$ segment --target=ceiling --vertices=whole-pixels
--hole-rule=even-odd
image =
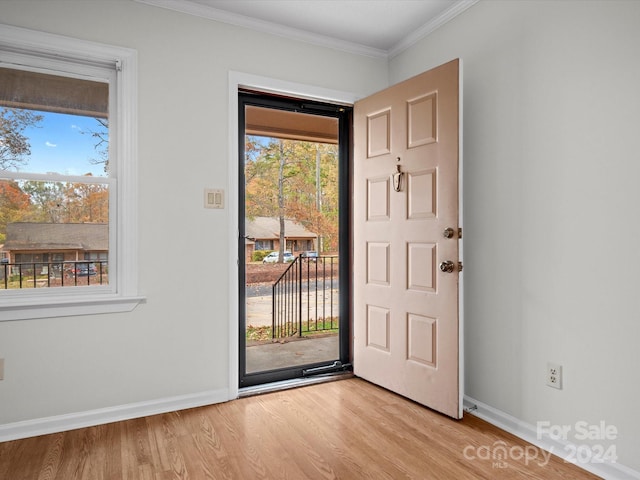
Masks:
[[[480,0],[184,0],[136,0],[140,2],[274,34],[355,53],[377,57],[392,57],[407,48]]]

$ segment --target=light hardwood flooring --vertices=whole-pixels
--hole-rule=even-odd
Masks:
[[[226,403],[15,441],[0,443],[0,480],[48,480],[103,479],[107,480],[232,479],[399,479],[592,479],[596,477],[555,457],[545,464],[542,451],[535,449],[538,457],[527,460],[519,455],[528,444],[470,415],[459,421],[452,420],[360,379],[354,378],[240,399]],[[487,451],[498,452],[498,446],[505,446],[515,453],[504,460],[474,458]]]

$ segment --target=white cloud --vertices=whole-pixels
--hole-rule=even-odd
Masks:
[[[47,147],[57,147],[57,144],[54,144],[48,141],[46,141],[45,144]]]

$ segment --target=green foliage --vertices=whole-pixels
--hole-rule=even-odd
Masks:
[[[319,317],[319,319],[302,322],[302,337],[310,337],[316,335],[339,334],[339,317]],[[266,340],[268,334],[271,339],[272,332],[271,327],[261,327],[269,329],[258,332],[258,327],[249,326],[247,329],[247,340],[251,331],[252,340]],[[298,335],[297,331],[298,327],[297,323],[287,322],[277,328],[275,338],[282,338],[287,336],[286,332],[297,332],[293,335]],[[263,335],[263,338],[258,338],[259,334]]]
[[[255,250],[252,255],[252,261],[255,262],[262,262],[262,261],[268,254],[272,252],[271,250]]]

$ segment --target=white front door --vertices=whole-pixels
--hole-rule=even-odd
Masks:
[[[357,102],[354,109],[354,206],[353,210],[354,274],[354,373],[359,376],[452,417],[461,419],[459,284],[459,165],[460,85],[459,60],[455,60]]]

